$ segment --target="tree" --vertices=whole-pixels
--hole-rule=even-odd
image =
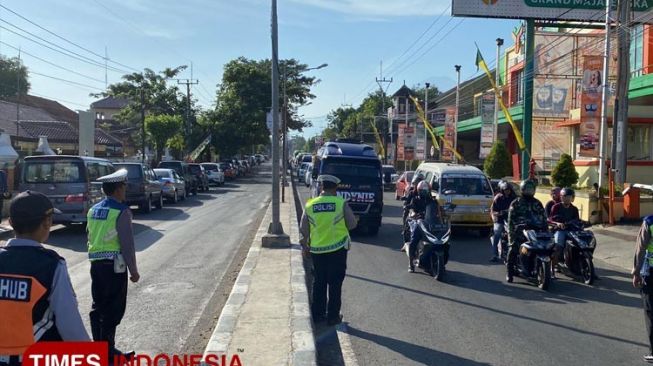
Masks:
[[[143,73],[137,73],[127,74],[122,77],[123,81],[109,85],[107,93],[91,94],[96,97],[112,96],[125,98],[130,102],[115,118],[121,124],[121,128],[130,128],[141,124],[141,89],[144,93],[145,109],[149,115],[185,116],[187,108],[186,97],[179,89],[176,83],[169,85],[170,81],[180,74],[187,66],[179,66],[175,68],[166,68],[158,73],[146,68]],[[141,128],[132,128],[130,136],[133,142],[140,141]],[[191,111],[192,123],[195,122],[194,111]],[[194,103],[191,99],[191,110]]]
[[[28,80],[28,71],[27,67],[23,65],[18,58],[10,58],[0,55],[0,97],[16,97],[18,84],[19,82],[20,86],[19,91],[20,95],[26,95],[30,88],[30,84]]]
[[[496,141],[484,163],[484,171],[489,178],[493,179],[498,179],[512,175],[512,160],[506,147],[502,141]]]
[[[270,110],[271,98],[271,60],[253,60],[241,57],[227,63],[224,68],[221,84],[217,92],[218,106],[209,116],[212,122],[213,143],[216,150],[221,154],[228,156],[241,152],[250,151],[252,146],[268,144],[269,140],[269,132],[266,126],[266,113]],[[301,75],[308,67],[295,59],[280,61],[280,68],[285,76],[281,84],[285,84],[288,106],[286,115],[288,129],[300,131],[305,127],[311,126],[309,122],[298,116],[297,108],[307,103],[316,96],[310,93],[310,88],[317,83],[315,78]],[[283,100],[280,94],[280,106],[283,106]]]
[[[571,187],[577,184],[579,179],[579,175],[574,166],[571,156],[567,154],[562,154],[560,159],[558,163],[554,168],[551,176],[552,182],[555,186],[564,187]]]
[[[146,130],[155,146],[158,161],[160,160],[164,149],[167,145],[169,141],[179,135],[183,125],[182,120],[180,116],[164,115],[151,115],[146,117],[145,122]]]
[[[355,108],[349,107],[340,107],[328,113],[327,118],[330,127],[334,128],[338,131],[342,131],[344,129],[345,123],[350,117],[351,115],[355,115],[357,112]]]

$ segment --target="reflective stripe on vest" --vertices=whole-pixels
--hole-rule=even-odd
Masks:
[[[646,256],[648,260],[649,266],[653,267],[653,225],[651,225],[650,227],[649,225],[650,238],[649,242],[647,246],[647,252]]]
[[[113,259],[116,255],[120,253],[120,245],[116,228],[118,216],[122,213],[123,208],[111,203],[107,198],[91,208],[88,212],[87,217],[88,243],[88,256],[91,261],[106,259]]]
[[[310,252],[318,254],[334,252],[342,248],[348,248],[350,241],[349,232],[346,226],[344,218],[344,210],[345,200],[336,196],[320,196],[309,201],[304,209],[310,225]]]

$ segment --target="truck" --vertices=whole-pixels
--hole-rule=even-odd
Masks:
[[[335,176],[341,180],[337,191],[337,195],[345,199],[358,219],[358,227],[366,230],[369,235],[377,235],[382,221],[383,201],[382,165],[373,147],[351,140],[336,140],[327,142],[318,150],[316,163],[313,167],[313,177],[326,174]],[[313,198],[321,191],[315,180],[312,192]]]

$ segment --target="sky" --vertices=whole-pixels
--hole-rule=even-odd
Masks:
[[[207,110],[214,102],[224,63],[241,56],[253,59],[270,58],[270,0],[48,0],[0,0],[0,54],[13,57],[21,50],[21,58],[30,71],[31,94],[56,100],[74,110],[87,110],[94,99],[89,94],[105,90],[105,51],[109,58],[106,79],[109,84],[120,81],[122,75],[148,68],[156,70],[183,65],[190,66],[180,77],[198,79],[200,83],[191,89],[200,105]],[[503,38],[511,45],[511,30],[519,24],[513,20],[450,17],[451,0],[279,0],[279,58],[296,58],[311,68],[327,62],[329,67],[307,72],[321,81],[312,90],[317,97],[311,104],[300,109],[300,113],[314,124],[302,133],[307,137],[316,135],[327,125],[326,116],[330,111],[343,105],[358,106],[365,95],[379,88],[374,79],[380,77],[381,61],[384,66],[383,76],[394,81],[387,88],[390,95],[405,83],[411,87],[429,82],[444,91],[456,85],[455,64],[462,65],[461,77],[463,81],[479,73],[474,64],[478,44],[488,64],[494,66],[496,55],[496,38]]]

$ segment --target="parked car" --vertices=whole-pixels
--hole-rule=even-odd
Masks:
[[[199,191],[205,192],[209,190],[209,183],[208,176],[205,171],[205,170],[200,164],[196,163],[188,163],[189,169],[193,178],[196,182]]]
[[[219,165],[220,169],[224,172],[225,179],[228,180],[233,180],[236,176],[236,170],[231,163],[227,162],[223,162],[219,163]]]
[[[162,186],[163,197],[176,204],[180,200],[185,200],[187,194],[185,190],[185,182],[183,178],[177,174],[176,170],[170,169],[157,168],[153,170]]]
[[[118,170],[121,169],[126,169],[128,173],[126,199],[125,203],[128,205],[138,205],[140,210],[145,213],[151,212],[153,204],[158,210],[163,207],[163,195],[162,186],[153,170],[144,164],[138,163],[114,163],[114,167]]]
[[[193,178],[187,163],[180,161],[163,161],[159,163],[158,168],[162,168],[171,169],[175,170],[179,176],[183,178],[185,182],[185,193],[187,197],[190,193],[196,195],[198,188],[197,182]]]
[[[258,165],[262,164],[265,160],[264,156],[260,154],[257,154],[255,155],[256,159]]]
[[[215,184],[216,186],[220,186],[224,184],[225,180],[225,176],[223,171],[222,171],[217,163],[201,163],[200,165],[203,167],[208,177],[209,184]]]
[[[406,171],[399,176],[395,185],[395,199],[399,200],[406,194],[414,175],[414,171]]]
[[[382,165],[383,183],[383,187],[384,191],[391,191],[395,189],[395,184],[399,177],[395,168],[391,165]]]
[[[44,193],[52,202],[55,208],[59,209],[62,213],[53,215],[53,223],[58,224],[86,223],[88,209],[101,200],[103,196],[101,189],[101,183],[96,181],[99,177],[115,172],[115,168],[108,160],[88,157],[60,155],[27,156],[19,167],[18,184],[18,190],[22,192],[28,190]]]

